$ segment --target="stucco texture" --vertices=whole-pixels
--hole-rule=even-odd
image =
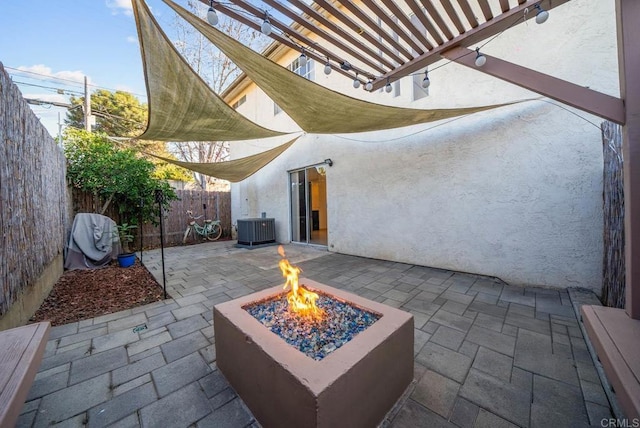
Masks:
[[[602,119],[546,99],[522,103],[447,121],[373,133],[341,135],[304,135],[285,153],[254,176],[232,187],[232,219],[258,216],[263,212],[276,219],[277,240],[287,243],[291,238],[290,225],[288,171],[333,159],[334,166],[327,168],[328,249],[335,252],[495,276],[510,283],[559,287],[582,286],[600,293],[602,277],[602,142],[599,127]],[[553,10],[549,21],[542,26],[529,24],[513,28],[483,48],[488,54],[619,97],[613,3],[575,0]],[[390,104],[440,108],[507,102],[536,97],[533,93],[454,63],[432,70],[429,97],[411,102],[411,78],[402,79],[401,96],[381,93],[369,94],[376,103],[386,96]],[[234,159],[273,147],[277,143],[255,142],[234,144],[231,153]],[[258,90],[248,100],[242,112],[257,120],[270,112],[254,102],[269,105]],[[270,119],[275,130],[286,126],[287,116],[278,115]],[[325,83],[331,87],[332,79],[345,80],[332,74]],[[346,119],[359,112],[345,112]],[[600,18],[587,20],[586,13]],[[317,69],[318,79],[326,79]]]

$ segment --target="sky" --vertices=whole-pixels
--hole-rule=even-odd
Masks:
[[[68,103],[70,95],[82,96],[84,75],[88,79],[90,91],[101,89],[128,91],[137,96],[142,102],[146,102],[146,91],[136,28],[130,0],[74,0],[56,1],[32,0],[28,2],[4,0],[0,8],[0,61],[26,98]],[[66,109],[52,106],[32,106],[32,109],[53,136],[58,135],[58,112],[64,120]],[[170,37],[175,15],[159,0],[146,0],[153,14]],[[185,5],[187,0],[177,0],[178,4]]]

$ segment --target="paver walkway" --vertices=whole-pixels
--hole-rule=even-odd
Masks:
[[[415,318],[415,380],[409,393],[386,422],[392,427],[567,427],[600,426],[601,419],[611,417],[609,404],[588,351],[568,291],[515,287],[491,278],[405,264],[330,253],[313,247],[286,245],[287,256],[294,265],[300,265],[306,277],[412,312]],[[235,427],[258,426],[253,417],[217,369],[212,322],[213,305],[282,283],[275,246],[252,250],[234,248],[232,242],[219,242],[165,249],[167,288],[172,299],[141,307],[53,328],[41,366],[17,426],[114,427]],[[143,253],[143,262],[162,284],[159,250]]]

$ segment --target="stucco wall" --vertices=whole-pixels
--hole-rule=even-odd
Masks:
[[[331,159],[335,165],[327,170],[328,241],[330,251],[496,276],[513,283],[567,287],[582,286],[600,292],[602,273],[602,155],[600,131],[597,127],[601,119],[565,106],[558,107],[538,99],[444,123],[423,125],[375,133],[339,136],[306,135],[270,165],[243,182],[232,186],[232,218],[259,216],[262,211],[275,218],[279,242],[290,240],[288,180],[287,171]],[[576,0],[553,10],[549,21],[542,26],[531,23],[510,30],[482,49],[489,54],[613,95],[618,95],[617,64],[613,3]],[[372,100],[423,108],[446,108],[477,105],[531,98],[537,95],[454,63],[431,72],[430,97],[410,104],[410,79],[402,80],[403,96],[387,100],[388,94],[370,94]],[[237,158],[275,146],[279,140],[233,144],[232,157]],[[333,75],[325,78],[320,65],[315,74],[320,80],[344,79]]]

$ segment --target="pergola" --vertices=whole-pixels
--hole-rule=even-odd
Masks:
[[[275,29],[268,35],[275,41],[294,50],[305,50],[306,55],[349,77],[372,82],[372,91],[388,83],[417,72],[444,58],[504,80],[550,98],[622,125],[624,169],[626,289],[626,310],[609,308],[583,307],[583,317],[590,337],[626,412],[628,417],[637,417],[640,410],[640,350],[638,345],[640,337],[640,78],[640,2],[633,0],[615,0],[619,66],[620,97],[614,97],[511,63],[506,59],[490,58],[483,67],[476,67],[473,46],[514,26],[535,18],[539,7],[548,11],[570,0],[385,0],[315,0],[309,3],[303,0],[262,0],[263,8],[246,0],[229,0],[230,5],[200,0],[204,3],[258,31],[266,18]],[[293,21],[290,25],[264,12],[268,7]]]

